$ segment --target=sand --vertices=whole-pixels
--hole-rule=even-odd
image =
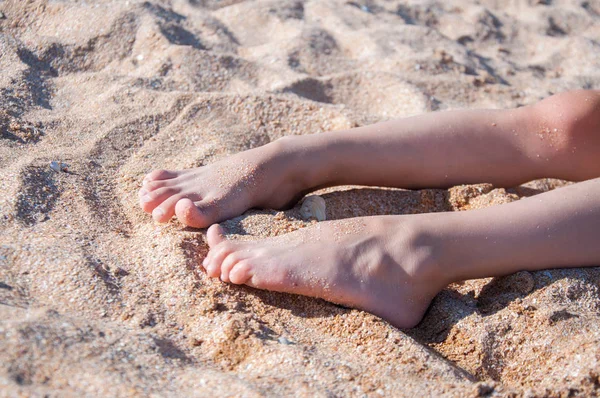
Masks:
[[[401,331],[372,315],[309,298],[259,291],[209,280],[197,267],[207,252],[205,231],[184,228],[176,222],[158,226],[139,209],[136,196],[143,176],[152,169],[200,166],[286,135],[313,134],[431,111],[458,108],[501,108],[529,104],[560,90],[600,87],[600,4],[596,1],[539,0],[373,1],[288,0],[42,1],[0,1],[0,396],[443,396],[591,396],[600,391],[600,272],[598,268],[545,271],[457,283],[440,293],[419,327]],[[343,186],[323,192],[329,220],[379,214],[407,214],[438,211],[462,211],[505,203],[560,187],[567,182],[542,180],[511,189],[482,185],[418,191]],[[299,205],[288,211],[253,210],[222,225],[232,239],[254,239],[282,234],[310,224],[298,218]],[[51,161],[64,163],[54,171]]]

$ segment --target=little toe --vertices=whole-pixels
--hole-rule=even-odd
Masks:
[[[251,279],[253,275],[253,269],[251,265],[248,260],[241,260],[234,264],[233,268],[229,272],[228,278],[231,283],[238,284],[247,284]]]
[[[153,181],[164,180],[174,178],[178,176],[178,173],[173,171],[165,170],[155,170],[148,174],[147,174],[143,180],[143,185],[145,185],[150,182]]]
[[[218,221],[216,211],[214,206],[206,206],[202,201],[194,202],[189,199],[183,199],[176,204],[175,212],[179,221],[188,226],[198,228],[205,228]]]
[[[179,190],[173,187],[166,188],[160,188],[156,190],[145,193],[144,195],[140,197],[140,205],[142,209],[146,212],[151,213],[156,207],[162,203],[167,199],[179,193]]]

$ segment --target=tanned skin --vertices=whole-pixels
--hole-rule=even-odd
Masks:
[[[175,215],[185,226],[208,228],[209,253],[202,263],[208,275],[235,284],[244,284],[258,288],[312,296],[369,311],[402,328],[414,327],[421,319],[434,296],[448,284],[454,281],[507,274],[522,270],[591,266],[600,264],[600,245],[596,236],[600,226],[600,91],[587,90],[558,94],[533,105],[507,110],[466,110],[439,112],[343,131],[284,138],[201,168],[177,171],[156,170],[147,175],[140,193],[140,206],[158,222],[167,222]],[[441,188],[455,185],[485,182],[508,188],[541,177],[567,179],[579,183],[515,202],[474,211],[398,216],[381,216],[322,222],[287,235],[251,242],[227,241],[218,222],[241,214],[251,207],[286,208],[308,191],[322,187],[340,185],[363,185],[408,188]]]

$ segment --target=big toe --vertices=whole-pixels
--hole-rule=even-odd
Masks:
[[[214,224],[208,229],[207,234],[207,238],[209,246],[212,248],[216,246],[225,240],[225,237],[224,232],[222,228],[219,224]]]
[[[218,221],[216,212],[213,207],[204,205],[202,202],[194,202],[189,199],[185,198],[178,201],[175,207],[175,213],[180,222],[188,226],[198,228],[206,228]]]

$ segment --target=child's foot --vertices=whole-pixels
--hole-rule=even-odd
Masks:
[[[175,215],[185,225],[204,229],[212,224],[241,214],[249,208],[256,207],[277,209],[286,207],[299,198],[299,194],[307,188],[303,177],[297,177],[298,164],[293,159],[284,140],[279,140],[262,147],[236,154],[216,163],[197,168],[178,171],[155,170],[145,177],[142,188],[139,192],[140,204],[143,210],[152,214],[155,221],[167,222]]]
[[[434,296],[449,282],[442,279],[444,274],[438,271],[432,243],[426,234],[419,233],[407,223],[397,217],[370,217],[320,223],[289,234],[254,242],[237,242],[225,240],[221,226],[215,225],[208,230],[209,253],[203,263],[208,275],[235,284],[244,284],[257,288],[317,297],[333,302],[365,310],[381,317],[398,327],[405,328],[413,327],[419,322]]]

